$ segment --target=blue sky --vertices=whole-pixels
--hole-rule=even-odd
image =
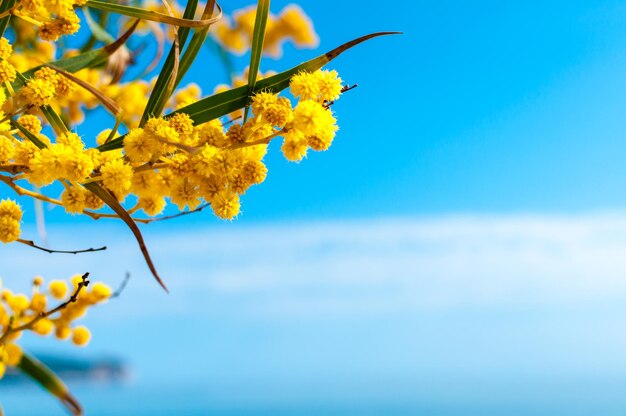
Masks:
[[[267,220],[341,218],[377,216],[469,212],[582,212],[590,210],[619,209],[626,204],[626,194],[622,191],[626,176],[622,162],[626,147],[623,139],[626,123],[622,110],[626,105],[626,85],[621,76],[626,71],[624,24],[626,8],[618,1],[528,2],[391,2],[383,8],[366,7],[350,2],[304,2],[303,7],[313,18],[322,43],[317,51],[287,49],[284,58],[278,61],[268,58],[262,62],[262,70],[283,70],[362,34],[384,30],[402,30],[405,35],[377,39],[350,51],[331,64],[348,83],[358,83],[360,87],[345,95],[335,106],[341,130],[330,152],[312,153],[302,164],[287,163],[275,143],[267,160],[270,173],[265,183],[250,190],[243,200],[243,213],[237,222],[250,223]],[[217,59],[206,53],[203,64],[193,68],[187,79],[198,82],[208,94],[215,84],[224,82],[224,73]],[[70,221],[58,209],[49,215],[51,221]],[[224,5],[226,12],[249,3],[235,0]],[[82,126],[78,132],[89,138],[94,130]],[[280,10],[288,1],[273,1],[273,10]],[[203,221],[218,223],[208,214],[200,214]],[[247,66],[247,57],[236,60],[239,68]]]
[[[301,4],[314,20],[322,42],[318,51],[297,51],[287,47],[283,61],[263,60],[262,70],[283,70],[362,34],[382,30],[401,30],[405,35],[374,40],[343,55],[332,64],[347,82],[360,84],[334,106],[342,129],[330,150],[297,164],[285,162],[274,143],[267,161],[270,172],[265,183],[250,190],[243,199],[243,214],[234,222],[217,221],[209,212],[143,228],[157,266],[173,291],[167,297],[151,279],[128,231],[119,223],[81,221],[81,228],[68,228],[74,219],[56,209],[47,213],[51,246],[65,248],[109,245],[108,252],[72,257],[49,256],[20,246],[0,247],[0,273],[10,285],[24,286],[35,272],[53,278],[88,270],[114,287],[128,269],[134,274],[125,296],[93,312],[87,320],[94,332],[92,348],[72,354],[89,357],[104,353],[126,357],[137,373],[127,393],[84,387],[82,394],[98,413],[98,402],[131,394],[128,406],[145,409],[146,399],[167,388],[191,389],[191,403],[233,405],[308,401],[401,403],[411,401],[434,406],[441,415],[494,414],[623,414],[626,405],[620,395],[626,378],[625,295],[626,204],[624,155],[626,151],[626,5],[616,1],[497,2],[493,1],[397,1],[376,7],[352,1],[306,1]],[[206,56],[205,65],[189,74],[208,91],[224,78],[216,59]],[[32,348],[74,351],[51,341],[27,339]],[[165,397],[161,409],[177,409],[176,397]],[[35,238],[32,215],[26,218],[25,233]],[[231,1],[224,3],[226,12],[249,2]],[[162,330],[177,332],[162,343]],[[162,358],[174,352],[183,363]],[[215,77],[204,77],[211,65],[215,65]],[[272,1],[275,11],[288,2]],[[20,409],[17,398],[6,409]],[[36,404],[51,404],[41,394]]]
[[[347,81],[361,86],[341,99],[335,108],[342,128],[331,152],[313,155],[298,166],[290,165],[275,157],[269,157],[270,175],[266,184],[251,191],[245,200],[243,221],[267,218],[322,218],[448,212],[563,212],[621,208],[626,201],[622,190],[626,177],[623,165],[625,123],[622,110],[626,105],[624,81],[626,42],[623,29],[626,12],[622,2],[608,1],[540,2],[446,1],[438,2],[390,2],[383,7],[363,7],[350,2],[305,2],[304,7],[313,17],[322,40],[320,50],[326,50],[357,35],[378,30],[402,30],[403,36],[378,39],[349,52],[331,64]],[[284,67],[313,54],[304,50],[286,56],[283,62],[264,61],[263,68]]]

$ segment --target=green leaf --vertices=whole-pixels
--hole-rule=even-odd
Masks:
[[[120,37],[117,41],[100,49],[76,56],[76,57],[56,61],[49,65],[68,73],[76,72],[84,68],[91,67],[106,61],[110,55],[126,42],[135,29],[139,21],[137,20],[125,34]],[[70,131],[59,115],[49,106],[44,106],[40,108],[45,117],[57,134],[62,134]],[[33,77],[35,72],[48,64],[43,64],[24,73],[16,72],[16,78],[13,84],[13,88],[17,90],[26,85],[29,78]]]
[[[189,115],[196,125],[208,122],[242,108],[248,103],[250,94],[247,85],[207,97],[167,115],[166,117],[179,113],[185,113]],[[318,70],[345,51],[361,43],[373,38],[385,35],[397,34],[401,32],[378,32],[361,37],[340,46],[325,54],[297,66],[291,69],[264,79],[256,83],[253,93],[261,91],[267,91],[277,93],[288,87],[292,76],[302,71],[311,72]],[[97,148],[101,151],[107,151],[122,148],[124,135]]]
[[[41,141],[38,137],[29,131],[17,121],[12,119],[11,122],[12,127],[15,129],[15,128],[19,129],[22,134],[40,149],[46,148],[47,147],[45,143]]]
[[[18,0],[4,0],[0,2],[0,15],[4,15],[4,13],[12,9],[16,4]],[[0,18],[0,37],[2,37],[8,26],[12,16],[9,12],[7,15]]]
[[[72,395],[67,387],[56,374],[55,374],[44,364],[26,352],[24,352],[20,362],[17,367],[25,374],[35,381],[48,392],[58,398],[65,407],[74,415],[82,415],[83,413],[81,405]]]
[[[40,109],[46,119],[50,124],[54,130],[57,135],[68,133],[70,131],[62,119],[51,106],[41,106]]]
[[[83,11],[85,18],[85,20],[92,34],[96,40],[106,43],[111,43],[116,40],[101,26],[94,19],[91,13],[88,8],[84,8]]]
[[[202,28],[200,27],[208,26],[218,21],[222,17],[220,16],[208,19],[195,20],[183,18],[178,18],[164,14],[136,7],[123,5],[101,0],[89,0],[86,4],[87,7],[116,13],[145,20],[168,24],[181,27]]]
[[[113,195],[93,181],[92,183],[83,184],[84,187],[97,196],[115,212],[128,226],[134,235],[139,245],[140,249],[149,268],[158,283],[167,291],[168,290],[159,275],[152,261],[141,232],[135,222],[126,210],[121,205]]]
[[[196,58],[196,57],[208,35],[209,26],[194,31],[194,33],[180,61],[179,67],[175,83],[174,84],[174,88],[176,88]],[[218,16],[222,15],[221,7],[217,4],[215,0],[208,0],[203,12],[202,19],[207,19],[212,17],[214,8],[218,7]]]
[[[197,102],[176,111],[170,115],[175,114],[180,112],[188,114],[196,124],[201,124],[223,116],[242,108],[249,102],[248,85],[237,88],[202,99]],[[344,44],[336,48],[325,54],[301,64],[291,69],[259,81],[256,84],[253,93],[261,91],[266,91],[277,93],[288,87],[291,79],[294,75],[302,71],[309,72],[313,72],[321,68],[328,63],[347,50],[359,44],[375,37],[393,34],[398,34],[398,32],[380,32],[364,36]]]
[[[255,87],[263,51],[265,35],[270,6],[270,0],[258,0],[254,26],[249,69],[248,76],[248,97],[251,97]],[[245,105],[244,122],[247,120],[249,109],[249,105]]]
[[[63,76],[69,79],[80,86],[88,91],[98,99],[106,109],[110,111],[114,116],[118,117],[121,115],[122,111],[121,107],[116,102],[101,91],[93,85],[64,70],[53,65],[50,64],[45,66],[53,69]]]
[[[190,29],[186,27],[183,27],[178,30],[178,42],[174,42],[160,72],[141,119],[139,126],[143,126],[150,116],[160,116],[174,88],[172,77],[174,70],[178,65],[179,55],[179,51],[185,46]],[[187,19],[194,19],[198,0],[189,0],[184,12],[183,17]]]
[[[68,72],[74,73],[86,68],[91,68],[107,62],[108,58],[124,44],[132,34],[140,20],[136,20],[132,26],[118,39],[114,42],[101,48],[84,53],[68,58],[59,60],[49,63]],[[23,73],[24,77],[29,78],[33,76],[36,71],[42,68],[46,64],[42,64]],[[17,80],[14,83],[14,88],[23,86]]]

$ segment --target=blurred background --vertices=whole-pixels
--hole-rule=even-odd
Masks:
[[[359,84],[334,105],[341,130],[328,153],[312,153],[298,165],[284,161],[277,142],[270,145],[268,180],[243,196],[243,213],[233,222],[218,221],[209,211],[142,227],[155,262],[171,291],[168,296],[153,281],[128,230],[120,223],[71,218],[58,209],[46,210],[49,245],[56,248],[110,247],[108,251],[74,256],[50,255],[12,244],[0,248],[0,274],[9,287],[26,290],[37,273],[49,280],[86,272],[116,288],[128,271],[132,276],[122,296],[90,312],[84,321],[95,335],[86,350],[28,335],[22,344],[60,368],[90,415],[352,415],[623,415],[626,411],[626,144],[626,5],[619,1],[398,1],[381,4],[327,0],[299,2],[313,20],[321,40],[319,50],[296,50],[288,44],[281,60],[263,59],[261,70],[284,70],[358,36],[379,30],[401,30],[405,35],[376,39],[348,52],[330,64],[348,84]],[[0,399],[7,415],[64,415],[60,405],[35,386],[17,379],[0,386]],[[218,58],[206,49],[203,61],[187,75],[208,93],[227,78]],[[36,238],[33,206],[25,200],[24,238]],[[252,2],[223,1],[227,13]],[[271,9],[277,12],[290,2],[274,0]],[[78,130],[91,137],[102,126]],[[242,70],[248,58],[235,60]]]

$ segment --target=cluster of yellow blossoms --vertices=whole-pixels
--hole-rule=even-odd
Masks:
[[[282,137],[282,151],[286,159],[297,162],[305,157],[309,149],[323,151],[329,148],[338,129],[331,107],[345,89],[336,71],[297,72],[289,82],[289,94],[279,95],[273,89],[239,98],[250,105],[227,116],[196,124],[184,108],[202,99],[200,86],[189,84],[173,92],[170,89],[155,91],[163,79],[121,76],[126,66],[132,65],[130,45],[109,53],[110,41],[98,37],[91,22],[89,27],[93,36],[79,48],[76,41],[58,42],[60,36],[78,32],[82,6],[98,6],[87,0],[0,0],[0,30],[5,30],[4,22],[11,21],[6,32],[0,32],[0,184],[19,195],[63,207],[70,214],[83,214],[93,218],[122,218],[138,236],[139,244],[154,275],[159,280],[134,222],[149,222],[164,211],[168,203],[175,204],[180,214],[210,206],[216,216],[230,221],[240,213],[240,198],[252,185],[263,183],[268,173],[264,158],[271,142]],[[8,367],[18,366],[23,354],[16,342],[26,330],[42,336],[54,334],[58,339],[70,339],[75,345],[87,345],[91,336],[87,328],[73,324],[88,308],[111,298],[111,290],[100,282],[88,286],[86,275],[72,277],[71,283],[52,281],[46,287],[42,278],[35,278],[31,295],[16,294],[0,285],[0,379]],[[279,57],[286,40],[299,47],[313,47],[319,43],[311,22],[300,8],[291,4],[276,15],[268,15],[263,54]],[[256,9],[253,7],[233,13],[212,27],[212,37],[224,47],[220,52],[246,53],[253,43]],[[20,236],[23,212],[15,200],[0,199],[0,243],[20,242],[53,253]],[[135,12],[112,18],[114,22],[107,26],[109,12],[99,11],[94,14],[97,27],[110,37],[108,30],[136,29],[132,37],[151,36],[161,30],[158,23],[168,20],[145,21],[133,27]],[[81,137],[76,129],[84,121],[86,112],[104,104],[117,120],[95,137]],[[139,1],[132,5],[171,18],[169,22],[183,22],[177,16],[182,8],[175,1]],[[93,44],[109,43],[100,62],[76,65],[82,69],[49,63],[94,52]],[[215,94],[248,84],[248,76],[231,77],[232,86],[216,86]],[[167,28],[171,40],[180,28],[172,25]],[[156,106],[151,98],[167,93]],[[62,303],[49,309],[49,299]],[[258,72],[258,81],[271,74]],[[277,85],[286,87],[287,75]],[[116,7],[126,7],[125,2],[114,2]],[[115,61],[125,53],[128,61]],[[124,68],[112,69],[118,63]]]
[[[264,45],[264,54],[279,58],[282,54],[282,44],[289,39],[298,47],[303,48],[307,47],[312,48],[317,46],[318,40],[311,21],[301,8],[295,5],[288,5],[276,16],[270,14],[267,23]],[[233,14],[231,23],[226,18],[217,23],[214,34],[217,41],[230,51],[241,54],[249,50],[252,42],[256,12],[256,7],[249,7]]]
[[[36,277],[33,281],[33,289],[31,295],[21,294],[15,294],[7,289],[1,290],[0,301],[0,379],[4,375],[6,368],[18,365],[22,356],[22,349],[15,343],[26,330],[41,336],[46,336],[53,333],[57,339],[63,340],[70,339],[76,346],[85,346],[90,341],[91,335],[89,330],[84,326],[73,325],[75,321],[84,316],[88,308],[104,302],[112,296],[111,289],[103,283],[98,282],[93,284],[87,289],[89,283],[85,275],[77,275],[71,278],[70,284],[63,280],[52,280],[45,289],[43,277]],[[48,303],[50,298],[62,302],[56,307],[49,309]]]
[[[19,238],[21,232],[20,228],[20,224],[22,217],[22,212],[18,204],[13,201],[8,199],[0,200],[0,241],[7,243],[15,241]]]
[[[38,33],[41,39],[55,41],[61,36],[76,33],[80,27],[80,19],[73,8],[83,6],[88,0],[23,0],[19,2],[17,9],[13,10],[13,14],[35,25],[38,29]]]
[[[328,104],[340,96],[342,89],[341,80],[335,71],[318,71],[313,73],[300,73],[291,78],[290,93],[300,101],[293,107],[290,99],[267,92],[261,92],[253,97],[251,107],[253,115],[244,123],[232,123],[226,130],[219,119],[195,126],[187,113],[177,113],[166,118],[152,118],[141,128],[131,129],[125,137],[123,149],[102,152],[96,148],[87,148],[81,138],[73,132],[59,134],[54,141],[42,132],[42,122],[35,114],[24,114],[16,121],[46,145],[41,150],[19,132],[20,138],[10,135],[0,136],[0,165],[18,167],[24,172],[22,177],[40,188],[60,180],[65,188],[58,203],[71,213],[83,213],[103,207],[103,201],[80,185],[91,182],[99,182],[121,202],[131,194],[138,198],[130,213],[142,209],[149,217],[162,213],[168,197],[180,209],[195,209],[204,201],[209,203],[218,217],[230,220],[240,212],[239,198],[250,186],[263,182],[268,171],[263,161],[269,141],[279,136],[284,137],[282,150],[287,160],[300,161],[309,148],[321,152],[330,146],[337,130],[336,121]],[[40,92],[48,87],[54,97],[63,78],[47,67],[37,72],[24,89],[24,99],[36,106],[50,94]],[[16,214],[4,214],[0,204],[0,241],[14,241],[17,237],[15,223],[21,217]],[[101,145],[112,137],[110,130],[104,130],[96,140]],[[29,89],[36,82],[45,88]]]

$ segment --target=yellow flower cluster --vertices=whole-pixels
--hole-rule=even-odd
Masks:
[[[317,47],[318,39],[310,19],[296,4],[285,7],[277,16],[270,14],[267,23],[264,45],[264,54],[279,58],[282,54],[282,44],[289,39],[298,47]],[[232,17],[232,23],[225,18],[215,26],[214,34],[217,41],[227,49],[241,55],[250,49],[252,42],[256,13],[256,7],[252,6],[234,13]]]
[[[125,137],[123,149],[101,152],[95,148],[87,148],[81,138],[74,132],[58,134],[54,141],[42,132],[42,121],[35,115],[23,115],[16,121],[47,146],[40,150],[22,134],[20,139],[10,135],[0,136],[0,154],[6,155],[1,163],[9,166],[16,165],[24,167],[24,178],[39,188],[60,180],[65,188],[58,203],[70,213],[83,213],[87,210],[99,210],[103,205],[102,200],[80,185],[90,182],[98,182],[120,201],[133,194],[137,199],[131,213],[141,209],[150,217],[163,212],[168,199],[180,209],[195,209],[204,202],[209,203],[217,216],[224,219],[233,219],[240,212],[240,197],[250,186],[264,182],[268,170],[263,162],[269,141],[278,136],[284,137],[282,150],[287,160],[300,161],[310,148],[319,151],[328,149],[337,131],[336,121],[328,104],[338,98],[342,90],[341,80],[335,71],[317,71],[313,73],[304,72],[294,76],[291,82],[291,93],[300,100],[294,108],[288,98],[263,91],[253,97],[251,108],[253,116],[244,123],[232,123],[226,130],[219,119],[195,126],[188,114],[178,113],[166,118],[152,118],[141,128],[132,128]],[[42,68],[22,91],[39,79],[55,91],[61,77],[51,70]],[[7,218],[2,229],[2,241],[14,241],[19,235],[19,222]],[[98,144],[103,144],[110,135],[110,130],[105,130],[97,138]],[[186,97],[176,96],[182,101]]]
[[[239,197],[251,186],[263,182],[267,174],[267,169],[262,160],[267,150],[267,145],[273,137],[284,136],[283,152],[288,160],[297,161],[305,157],[308,147],[318,151],[325,150],[330,146],[337,130],[336,121],[330,110],[324,103],[337,99],[341,92],[341,81],[335,71],[318,71],[312,74],[306,73],[299,74],[292,80],[292,93],[301,99],[294,109],[288,98],[265,92],[257,94],[252,101],[253,116],[243,124],[233,123],[226,132],[218,119],[195,127],[187,115],[180,113],[168,118],[150,119],[144,128],[131,130],[124,140],[124,151],[129,164],[113,160],[100,170],[103,185],[121,199],[131,192],[139,197],[138,207],[142,208],[148,215],[155,215],[164,208],[166,196],[181,209],[188,207],[193,210],[204,201],[209,202],[215,214],[221,218],[230,219],[238,214],[240,207]],[[316,93],[305,95],[300,91],[305,88]],[[141,170],[152,164],[155,169]]]
[[[42,277],[36,277],[33,281],[33,289],[31,295],[21,294],[16,294],[7,289],[2,289],[0,297],[0,379],[4,374],[7,366],[17,366],[22,358],[22,350],[16,343],[25,331],[30,331],[41,336],[46,336],[54,333],[56,338],[62,340],[71,339],[72,343],[78,346],[86,346],[90,340],[91,335],[87,327],[74,325],[75,321],[84,316],[88,308],[104,302],[111,297],[111,289],[105,284],[98,282],[87,288],[86,276],[76,275],[71,280],[69,284],[63,280],[52,280],[45,289]],[[63,302],[53,308],[49,308],[49,299]]]
[[[20,228],[20,224],[22,217],[22,210],[16,202],[8,199],[0,200],[0,242],[7,243],[15,241],[19,238],[21,232]]]
[[[38,27],[38,32],[41,39],[55,41],[63,35],[76,33],[80,27],[80,20],[73,8],[85,5],[86,0],[21,0],[17,9],[13,11],[13,14],[33,24]]]

